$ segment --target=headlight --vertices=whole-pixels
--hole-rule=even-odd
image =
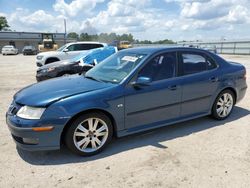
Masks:
[[[55,67],[50,67],[52,68],[41,69],[41,71],[39,72],[45,73],[50,72],[55,70]]]
[[[51,72],[51,71],[55,70],[55,67],[50,67],[52,68],[48,68],[47,71],[47,72]]]
[[[40,119],[42,115],[46,108],[40,108],[27,106],[24,106],[17,112],[17,116],[25,119]]]
[[[43,58],[43,56],[37,56],[36,59],[38,60],[42,60]]]

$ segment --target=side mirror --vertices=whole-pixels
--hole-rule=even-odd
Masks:
[[[70,50],[66,48],[62,51],[64,52],[65,52],[65,53],[69,51]]]
[[[132,82],[131,85],[135,87],[141,87],[150,85],[151,81],[152,82],[151,78],[147,77],[138,77],[136,81]]]

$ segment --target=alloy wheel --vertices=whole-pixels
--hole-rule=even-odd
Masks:
[[[79,150],[86,153],[94,152],[96,151],[104,145],[107,140],[109,132],[109,130],[107,124],[102,120],[98,118],[89,118],[87,119],[86,119],[78,125],[74,132],[73,139],[75,147]]]
[[[232,110],[234,103],[233,96],[229,93],[224,93],[218,100],[216,106],[216,111],[219,117],[223,118],[228,116]]]

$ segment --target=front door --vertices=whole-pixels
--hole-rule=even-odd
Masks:
[[[125,91],[125,125],[126,129],[141,129],[153,127],[172,119],[179,117],[180,113],[181,89],[179,81],[176,77],[176,68],[177,58],[176,53],[164,53],[156,56],[151,59],[137,74],[135,80],[140,77],[150,78],[152,81],[149,85],[136,88],[129,84]]]

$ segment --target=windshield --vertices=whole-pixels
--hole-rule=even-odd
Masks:
[[[32,49],[32,46],[25,46],[24,49]]]
[[[57,50],[58,51],[63,51],[63,49],[67,46],[65,45],[64,45]]]
[[[115,83],[119,83],[130,74],[139,63],[144,59],[146,55],[145,54],[141,54],[124,52],[120,52],[115,54],[104,60],[104,61],[97,65],[86,73],[85,76],[86,77],[101,81]]]

